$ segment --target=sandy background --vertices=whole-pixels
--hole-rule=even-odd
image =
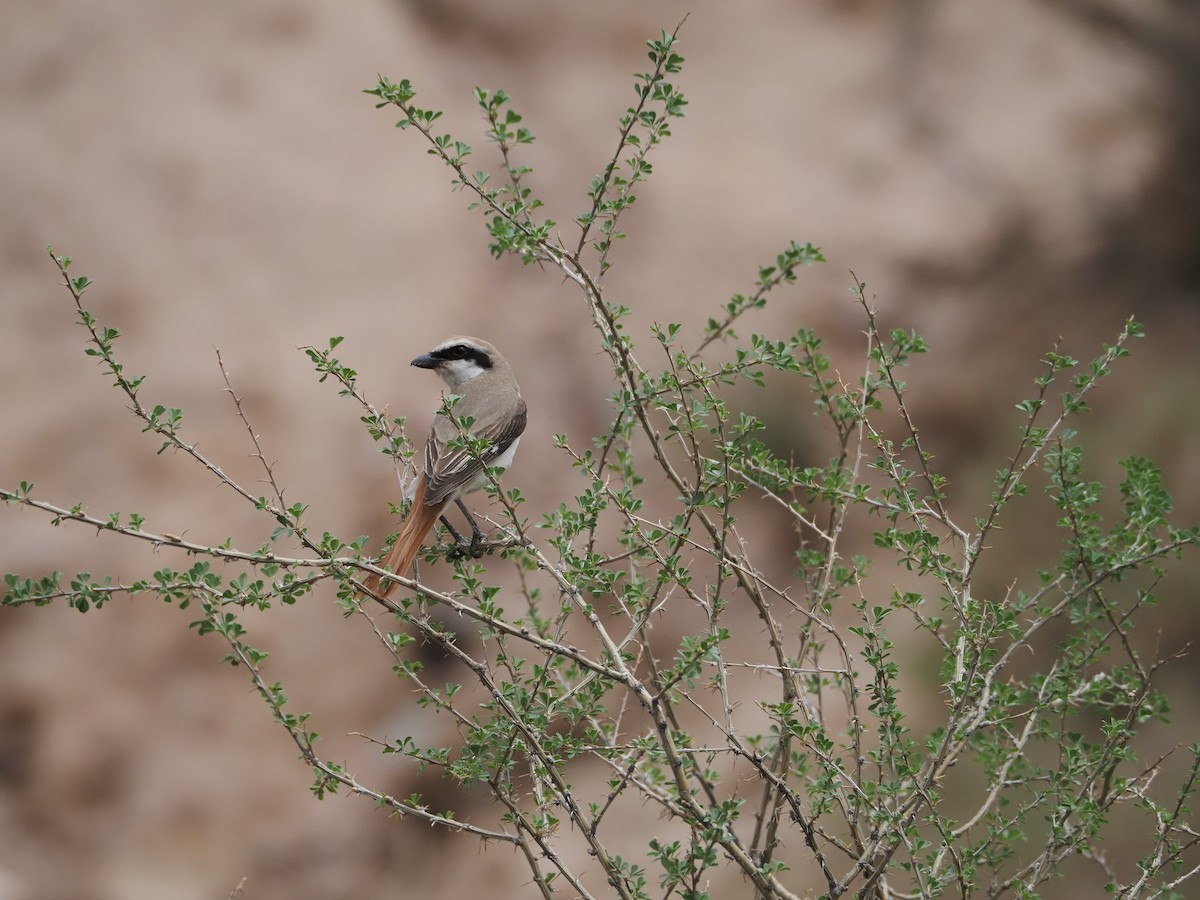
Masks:
[[[0,422],[0,484],[33,481],[44,499],[101,512],[138,510],[153,527],[208,541],[262,542],[271,529],[185,459],[160,456],[93,365],[44,247],[50,243],[96,281],[88,306],[126,336],[117,345],[130,371],[147,374],[146,399],[185,409],[187,433],[240,479],[258,477],[214,360],[218,346],[291,499],[310,503],[309,520],[338,535],[386,534],[394,480],[346,405],[295,348],[344,334],[338,356],[357,369],[368,397],[407,414],[423,434],[437,389],[406,362],[450,333],[467,329],[492,339],[515,362],[532,415],[512,478],[536,511],[551,508],[574,485],[550,435],[591,433],[606,420],[608,381],[578,295],[553,274],[489,259],[482,225],[420,143],[360,93],[380,73],[413,79],[425,103],[446,110],[445,127],[486,154],[471,86],[505,87],[539,139],[528,152],[538,190],[565,231],[614,145],[616,118],[632,100],[630,73],[646,68],[643,41],[692,13],[682,33],[688,115],[654,157],[656,173],[628,215],[606,291],[634,310],[637,327],[666,318],[699,324],[791,239],[818,243],[830,259],[779,296],[754,328],[784,334],[809,325],[850,354],[863,327],[848,298],[849,266],[868,282],[889,325],[917,328],[933,347],[913,375],[919,416],[964,509],[976,509],[1017,434],[1012,404],[1027,394],[1038,356],[1061,334],[1068,352],[1086,359],[1133,314],[1149,329],[1084,426],[1096,443],[1096,477],[1114,480],[1116,457],[1143,452],[1165,465],[1181,518],[1194,522],[1200,502],[1200,304],[1200,83],[1198,22],[1166,3],[680,3],[288,2],[11,0],[0,9]],[[244,878],[247,898],[521,896],[527,873],[516,855],[388,819],[362,800],[311,800],[308,774],[216,639],[198,640],[174,607],[124,599],[85,617],[64,609],[0,611],[0,900],[225,897]],[[418,728],[381,652],[320,596],[252,621],[297,709],[313,710],[327,756],[349,759],[365,780],[402,795],[413,789],[408,770],[365,749],[348,731],[393,735]],[[0,513],[0,571],[101,571],[130,580],[172,560],[23,511]],[[1178,644],[1198,630],[1196,561],[1175,579],[1159,623]],[[1193,660],[1171,672],[1183,703],[1168,742],[1196,740]],[[759,412],[801,449],[823,446],[785,400]],[[449,785],[422,784],[432,803],[469,803]],[[1041,538],[1016,535],[1013,554]]]

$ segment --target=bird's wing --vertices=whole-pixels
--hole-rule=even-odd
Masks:
[[[452,420],[440,414],[435,418],[425,450],[426,493],[423,499],[426,504],[433,505],[455,496],[455,492],[472,481],[490,461],[502,455],[523,432],[527,421],[526,403],[517,395],[512,403],[499,404],[476,415],[469,429],[471,437],[488,440],[490,445],[479,460],[463,447],[449,448],[447,444],[461,437],[460,429]],[[454,409],[454,415],[460,419],[471,413],[460,411],[461,404]]]

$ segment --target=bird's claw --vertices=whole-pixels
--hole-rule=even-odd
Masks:
[[[482,535],[475,538],[468,539],[461,537],[452,541],[449,545],[447,552],[448,559],[454,560],[469,557],[476,559],[482,558],[488,552],[488,543]]]

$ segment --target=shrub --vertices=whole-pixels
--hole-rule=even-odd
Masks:
[[[127,584],[92,575],[6,576],[5,606],[64,602],[84,613],[118,594],[153,595],[192,612],[197,631],[219,635],[313,772],[317,797],[345,789],[470,839],[514,845],[524,855],[541,895],[701,898],[732,870],[754,897],[798,897],[815,882],[825,896],[1033,895],[1076,853],[1101,862],[1113,840],[1141,846],[1137,869],[1107,872],[1116,897],[1177,896],[1199,866],[1188,804],[1196,788],[1200,745],[1193,745],[1174,785],[1155,780],[1165,760],[1144,758],[1138,738],[1169,711],[1154,677],[1175,656],[1142,647],[1135,635],[1169,562],[1200,539],[1198,529],[1172,527],[1160,471],[1146,458],[1126,458],[1117,514],[1102,514],[1101,486],[1083,477],[1083,450],[1070,424],[1087,409],[1087,398],[1142,332],[1133,320],[1087,365],[1051,349],[1021,411],[1013,453],[998,469],[989,502],[973,516],[952,515],[947,481],[913,416],[901,370],[926,349],[918,334],[882,326],[857,276],[851,291],[866,327],[861,377],[841,376],[816,333],[805,328],[786,338],[736,334],[746,320],[823,256],[812,244],[791,242],[755,275],[752,286],[695,322],[666,322],[635,338],[626,327],[629,310],[606,298],[603,280],[637,186],[653,173],[649,157],[684,111],[676,33],[648,42],[650,70],[635,77],[636,101],[619,119],[616,149],[590,185],[575,240],[565,241],[534,192],[519,153],[533,138],[505,92],[475,89],[497,165],[476,170],[471,146],[438,130],[440,112],[418,106],[412,83],[381,78],[368,92],[429,147],[486,220],[491,253],[537,263],[575,283],[617,384],[609,426],[588,439],[558,434],[555,444],[584,487],[534,522],[519,489],[493,480],[488,490],[503,512],[486,562],[450,554],[456,589],[445,592],[374,566],[364,537],[347,543],[308,521],[305,504],[287,501],[230,386],[270,488],[264,496],[236,481],[183,435],[183,412],[147,400],[144,376],[127,373],[115,350],[119,334],[82,305],[89,280],[53,251],[89,345],[148,432],[190,458],[276,524],[271,541],[257,548],[202,544],[150,529],[140,514],[100,516],[43,501],[28,483],[0,492],[6,502],[152,544],[187,561]],[[418,703],[456,722],[456,746],[422,746],[410,737],[378,742],[381,750],[492,793],[495,815],[477,822],[375,789],[320,753],[308,715],[290,711],[284,686],[269,677],[266,654],[253,646],[242,614],[311,596],[353,613],[383,607],[393,630],[372,630]],[[774,390],[808,394],[837,442],[824,464],[798,465],[767,446],[762,422],[735,406],[732,391],[766,384]],[[1011,506],[1042,484],[1041,515],[1057,522],[1063,549],[1054,569],[1005,572],[1008,593],[997,597],[977,586]],[[415,454],[402,422],[370,405],[333,339],[305,350],[322,381],[333,381],[379,446],[404,472]],[[798,543],[791,582],[772,584],[739,531],[739,516],[764,503],[786,516]],[[913,727],[908,660],[893,645],[900,632],[921,649],[942,702],[935,727]],[[432,684],[412,651],[419,641],[436,646],[457,665],[459,682]],[[654,810],[660,837],[625,833],[608,825],[625,808]],[[441,606],[472,625],[476,641],[463,641],[432,611]],[[753,608],[761,629],[752,639],[730,634],[739,609]],[[393,599],[363,593],[368,572],[400,583]],[[502,595],[491,575],[503,566],[520,572],[520,590]],[[889,557],[912,574],[902,591],[877,571]],[[1130,807],[1141,831],[1112,834],[1117,807]],[[855,545],[851,523],[873,535],[873,549]],[[576,780],[585,766],[605,777]]]

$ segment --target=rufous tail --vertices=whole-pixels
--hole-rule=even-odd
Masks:
[[[380,566],[398,575],[407,576],[425,538],[443,511],[446,503],[437,503],[431,506],[425,503],[425,480],[422,476],[419,480],[409,513],[402,525],[398,535],[390,550]],[[372,573],[363,581],[365,589],[379,596],[387,596],[397,586],[395,581],[384,579]]]

